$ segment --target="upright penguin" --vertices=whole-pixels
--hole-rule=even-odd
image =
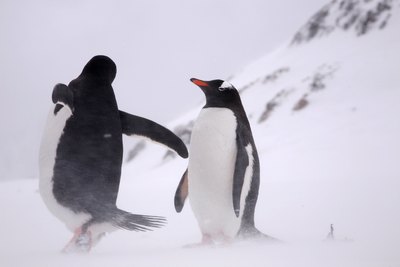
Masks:
[[[132,214],[117,208],[116,203],[119,188],[123,153],[122,134],[131,135],[141,135],[163,144],[174,150],[181,156],[186,158],[188,153],[185,145],[175,134],[155,122],[118,110],[116,99],[111,85],[116,75],[116,65],[111,59],[105,56],[94,56],[85,66],[81,74],[67,85],[58,84],[53,88],[52,100],[54,105],[49,114],[42,139],[39,158],[40,179],[39,184],[40,193],[48,209],[70,229],[75,234],[63,251],[88,251],[106,233],[119,228],[136,231],[145,231],[160,227],[166,222],[163,217]]]
[[[175,208],[178,213],[182,210],[186,197],[189,196],[191,206],[202,233],[202,244],[209,244],[215,242],[229,242],[238,237],[269,237],[263,234],[255,228],[254,219],[254,213],[258,195],[260,179],[260,170],[259,159],[249,123],[238,92],[230,83],[220,80],[204,81],[192,78],[192,82],[201,88],[206,97],[206,104],[201,111],[193,127],[190,144],[190,154],[188,168],[182,177],[175,195]]]

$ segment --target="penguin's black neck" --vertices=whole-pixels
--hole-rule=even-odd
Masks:
[[[228,94],[223,97],[221,97],[217,95],[210,94],[206,94],[206,105],[203,107],[215,107],[228,108],[232,109],[236,107],[241,107],[239,108],[243,109],[242,103],[240,98],[239,95],[233,94]]]
[[[232,110],[235,116],[249,127],[250,127],[250,125],[240,98],[238,94],[237,96],[234,95],[222,98],[210,95],[206,95],[206,103],[204,107],[202,108],[226,108]]]

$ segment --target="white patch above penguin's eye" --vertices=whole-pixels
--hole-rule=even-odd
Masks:
[[[224,91],[228,89],[232,89],[234,88],[233,85],[226,81],[224,81],[218,89],[220,90],[218,91]]]

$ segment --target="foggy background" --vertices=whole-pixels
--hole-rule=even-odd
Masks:
[[[57,83],[68,83],[79,75],[83,67],[90,58],[98,54],[109,55],[117,65],[117,76],[113,85],[120,109],[164,124],[202,100],[202,94],[188,82],[190,77],[197,77],[201,79],[228,78],[244,66],[282,44],[316,11],[329,1],[323,0],[298,1],[294,0],[268,1],[264,0],[231,1],[225,0],[182,1],[108,1],[90,0],[52,1],[48,0],[30,1],[1,0],[0,5],[0,119],[1,123],[0,138],[0,180],[16,178],[37,177],[37,155],[41,134],[51,101],[52,88]]]

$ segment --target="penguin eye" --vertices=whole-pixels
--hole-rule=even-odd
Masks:
[[[228,82],[224,81],[218,89],[220,91],[224,91],[228,89],[232,89],[234,88],[233,85]]]

